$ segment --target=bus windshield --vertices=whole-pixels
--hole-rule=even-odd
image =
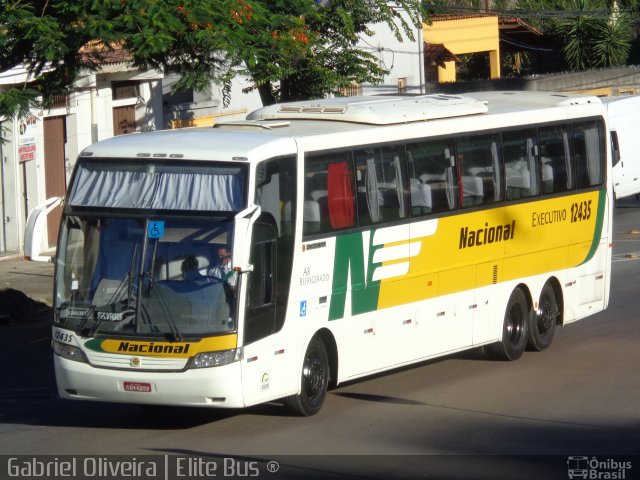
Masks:
[[[55,324],[75,331],[82,336],[107,335],[151,337],[178,340],[228,332],[236,329],[236,273],[221,274],[221,265],[230,263],[233,223],[233,216],[206,219],[196,218],[130,218],[68,215],[63,220],[61,242],[57,263]]]

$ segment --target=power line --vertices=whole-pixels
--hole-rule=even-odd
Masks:
[[[509,39],[502,35],[500,35],[500,41],[514,46],[528,50],[544,52],[552,52],[555,50],[552,48],[536,47],[531,45],[515,42]]]
[[[630,8],[619,9],[614,12],[607,9],[579,10],[551,10],[529,9],[515,9],[511,10],[503,9],[490,10],[482,12],[472,7],[453,6],[444,4],[432,3],[424,6],[428,10],[436,10],[434,14],[447,13],[472,14],[484,14],[507,18],[539,18],[543,19],[558,18],[592,17],[597,18],[609,18],[613,15],[618,14],[638,15],[638,10]]]

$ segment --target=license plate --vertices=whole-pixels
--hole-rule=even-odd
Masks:
[[[137,392],[148,393],[152,392],[152,386],[150,383],[136,382],[123,382],[124,390],[131,392]]]

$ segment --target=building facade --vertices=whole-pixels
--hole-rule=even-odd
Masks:
[[[22,253],[26,220],[29,212],[49,198],[64,195],[78,153],[93,143],[116,135],[162,128],[162,73],[153,71],[141,72],[131,67],[124,57],[105,63],[97,72],[87,72],[79,77],[67,95],[55,99],[50,108],[30,111],[24,118],[0,118],[0,134],[3,140],[0,144],[0,255]],[[40,248],[45,251],[55,249],[60,215],[60,207],[48,215],[46,231]],[[19,67],[0,74],[0,89],[23,85],[28,81],[27,72]]]

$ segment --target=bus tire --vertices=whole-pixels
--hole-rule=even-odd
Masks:
[[[285,403],[289,410],[293,413],[300,416],[309,416],[314,415],[319,412],[325,399],[328,388],[329,376],[329,364],[327,352],[324,343],[320,337],[316,335],[311,340],[307,348],[302,365],[300,393],[285,398]]]
[[[538,304],[538,310],[531,315],[531,324],[529,330],[529,337],[528,344],[530,349],[537,351],[541,351],[547,348],[551,345],[555,332],[557,320],[560,308],[556,299],[555,291],[551,285],[548,283],[543,287]]]
[[[510,361],[515,360],[521,357],[527,345],[530,322],[531,312],[525,293],[520,288],[516,288],[512,293],[507,304],[503,325],[502,341],[488,346],[488,352],[491,358]]]

